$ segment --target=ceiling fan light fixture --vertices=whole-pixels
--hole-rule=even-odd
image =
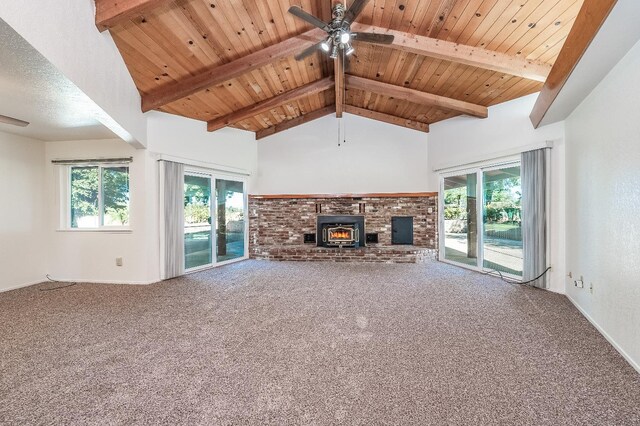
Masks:
[[[345,49],[345,53],[347,56],[350,55],[355,52],[355,50],[351,43],[347,43],[344,48]]]
[[[330,58],[334,59],[337,58],[338,54],[338,45],[336,44],[334,44],[333,47],[330,57]]]
[[[331,49],[332,41],[331,37],[327,37],[327,39],[321,43],[320,44],[320,50],[321,48],[323,52],[329,52]]]
[[[320,41],[295,55],[295,59],[299,61],[303,60],[319,50],[327,54],[330,58],[335,59],[341,54],[346,56],[353,54],[355,50],[352,44],[354,39],[364,42],[375,44],[391,44],[393,40],[393,35],[369,33],[365,33],[351,32],[351,25],[362,11],[370,0],[352,0],[350,7],[347,10],[347,0],[333,0],[337,3],[332,7],[332,18],[328,23],[306,12],[300,6],[291,6],[288,11],[296,17],[322,30],[328,34],[328,38]]]

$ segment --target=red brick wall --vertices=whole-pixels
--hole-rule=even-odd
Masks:
[[[414,216],[414,246],[436,250],[438,245],[437,224],[437,196],[426,197],[402,197],[311,199],[306,198],[290,199],[266,199],[249,197],[249,252],[251,257],[259,257],[270,248],[276,249],[304,245],[303,233],[316,233],[316,205],[321,205],[321,214],[330,215],[365,215],[365,233],[379,233],[379,243],[372,246],[383,247],[391,247],[391,216]],[[364,213],[360,212],[360,202],[365,204]]]

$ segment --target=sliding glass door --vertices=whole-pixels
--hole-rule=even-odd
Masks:
[[[197,170],[186,171],[184,178],[184,234],[185,256],[185,270],[191,271],[247,257],[246,230],[246,185],[243,179],[237,179]]]
[[[240,258],[245,256],[245,211],[244,182],[225,179],[216,179],[216,194],[217,204],[216,215],[217,261],[220,262]]]
[[[523,266],[523,251],[521,225],[521,201],[522,195],[520,179],[520,166],[514,166],[483,171],[483,264],[484,268],[514,275],[522,276]]]
[[[444,254],[445,259],[456,262],[471,265],[477,265],[477,245],[478,241],[476,208],[477,200],[477,178],[475,173],[471,173],[444,178],[444,245],[445,249]]]
[[[212,264],[212,236],[211,195],[211,179],[209,176],[192,174],[185,174],[184,197],[185,197],[184,218],[185,270],[207,266]]]
[[[523,266],[521,220],[521,201],[520,166],[518,161],[494,167],[469,170],[464,173],[443,175],[441,179],[441,237],[440,242],[441,260],[485,270],[493,270],[516,276],[521,276]]]

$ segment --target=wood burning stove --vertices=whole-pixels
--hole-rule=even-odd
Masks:
[[[353,216],[349,215],[339,216],[329,216],[319,215],[317,218],[317,236],[316,240],[318,246],[341,248],[345,247],[352,248],[364,246],[364,216]]]
[[[335,226],[329,225],[323,227],[323,242],[325,246],[334,247],[352,247],[357,243],[359,243],[359,229],[356,229],[355,224],[349,224],[345,225],[337,224]]]

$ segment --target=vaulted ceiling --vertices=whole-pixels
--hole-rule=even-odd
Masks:
[[[342,77],[340,60],[334,61],[320,51],[299,62],[294,59],[295,54],[323,39],[324,32],[286,12],[293,4],[325,21],[330,21],[333,0],[96,0],[96,23],[100,29],[110,31],[142,96],[142,110],[154,109],[207,122],[210,131],[229,126],[256,132],[256,137],[261,138],[329,114],[341,115],[342,111],[427,132],[430,124],[463,114],[480,118],[487,117],[487,107],[539,91],[550,72],[584,0],[370,0],[351,29],[395,35],[394,44],[386,46],[355,42],[356,51],[344,65],[346,75]]]

